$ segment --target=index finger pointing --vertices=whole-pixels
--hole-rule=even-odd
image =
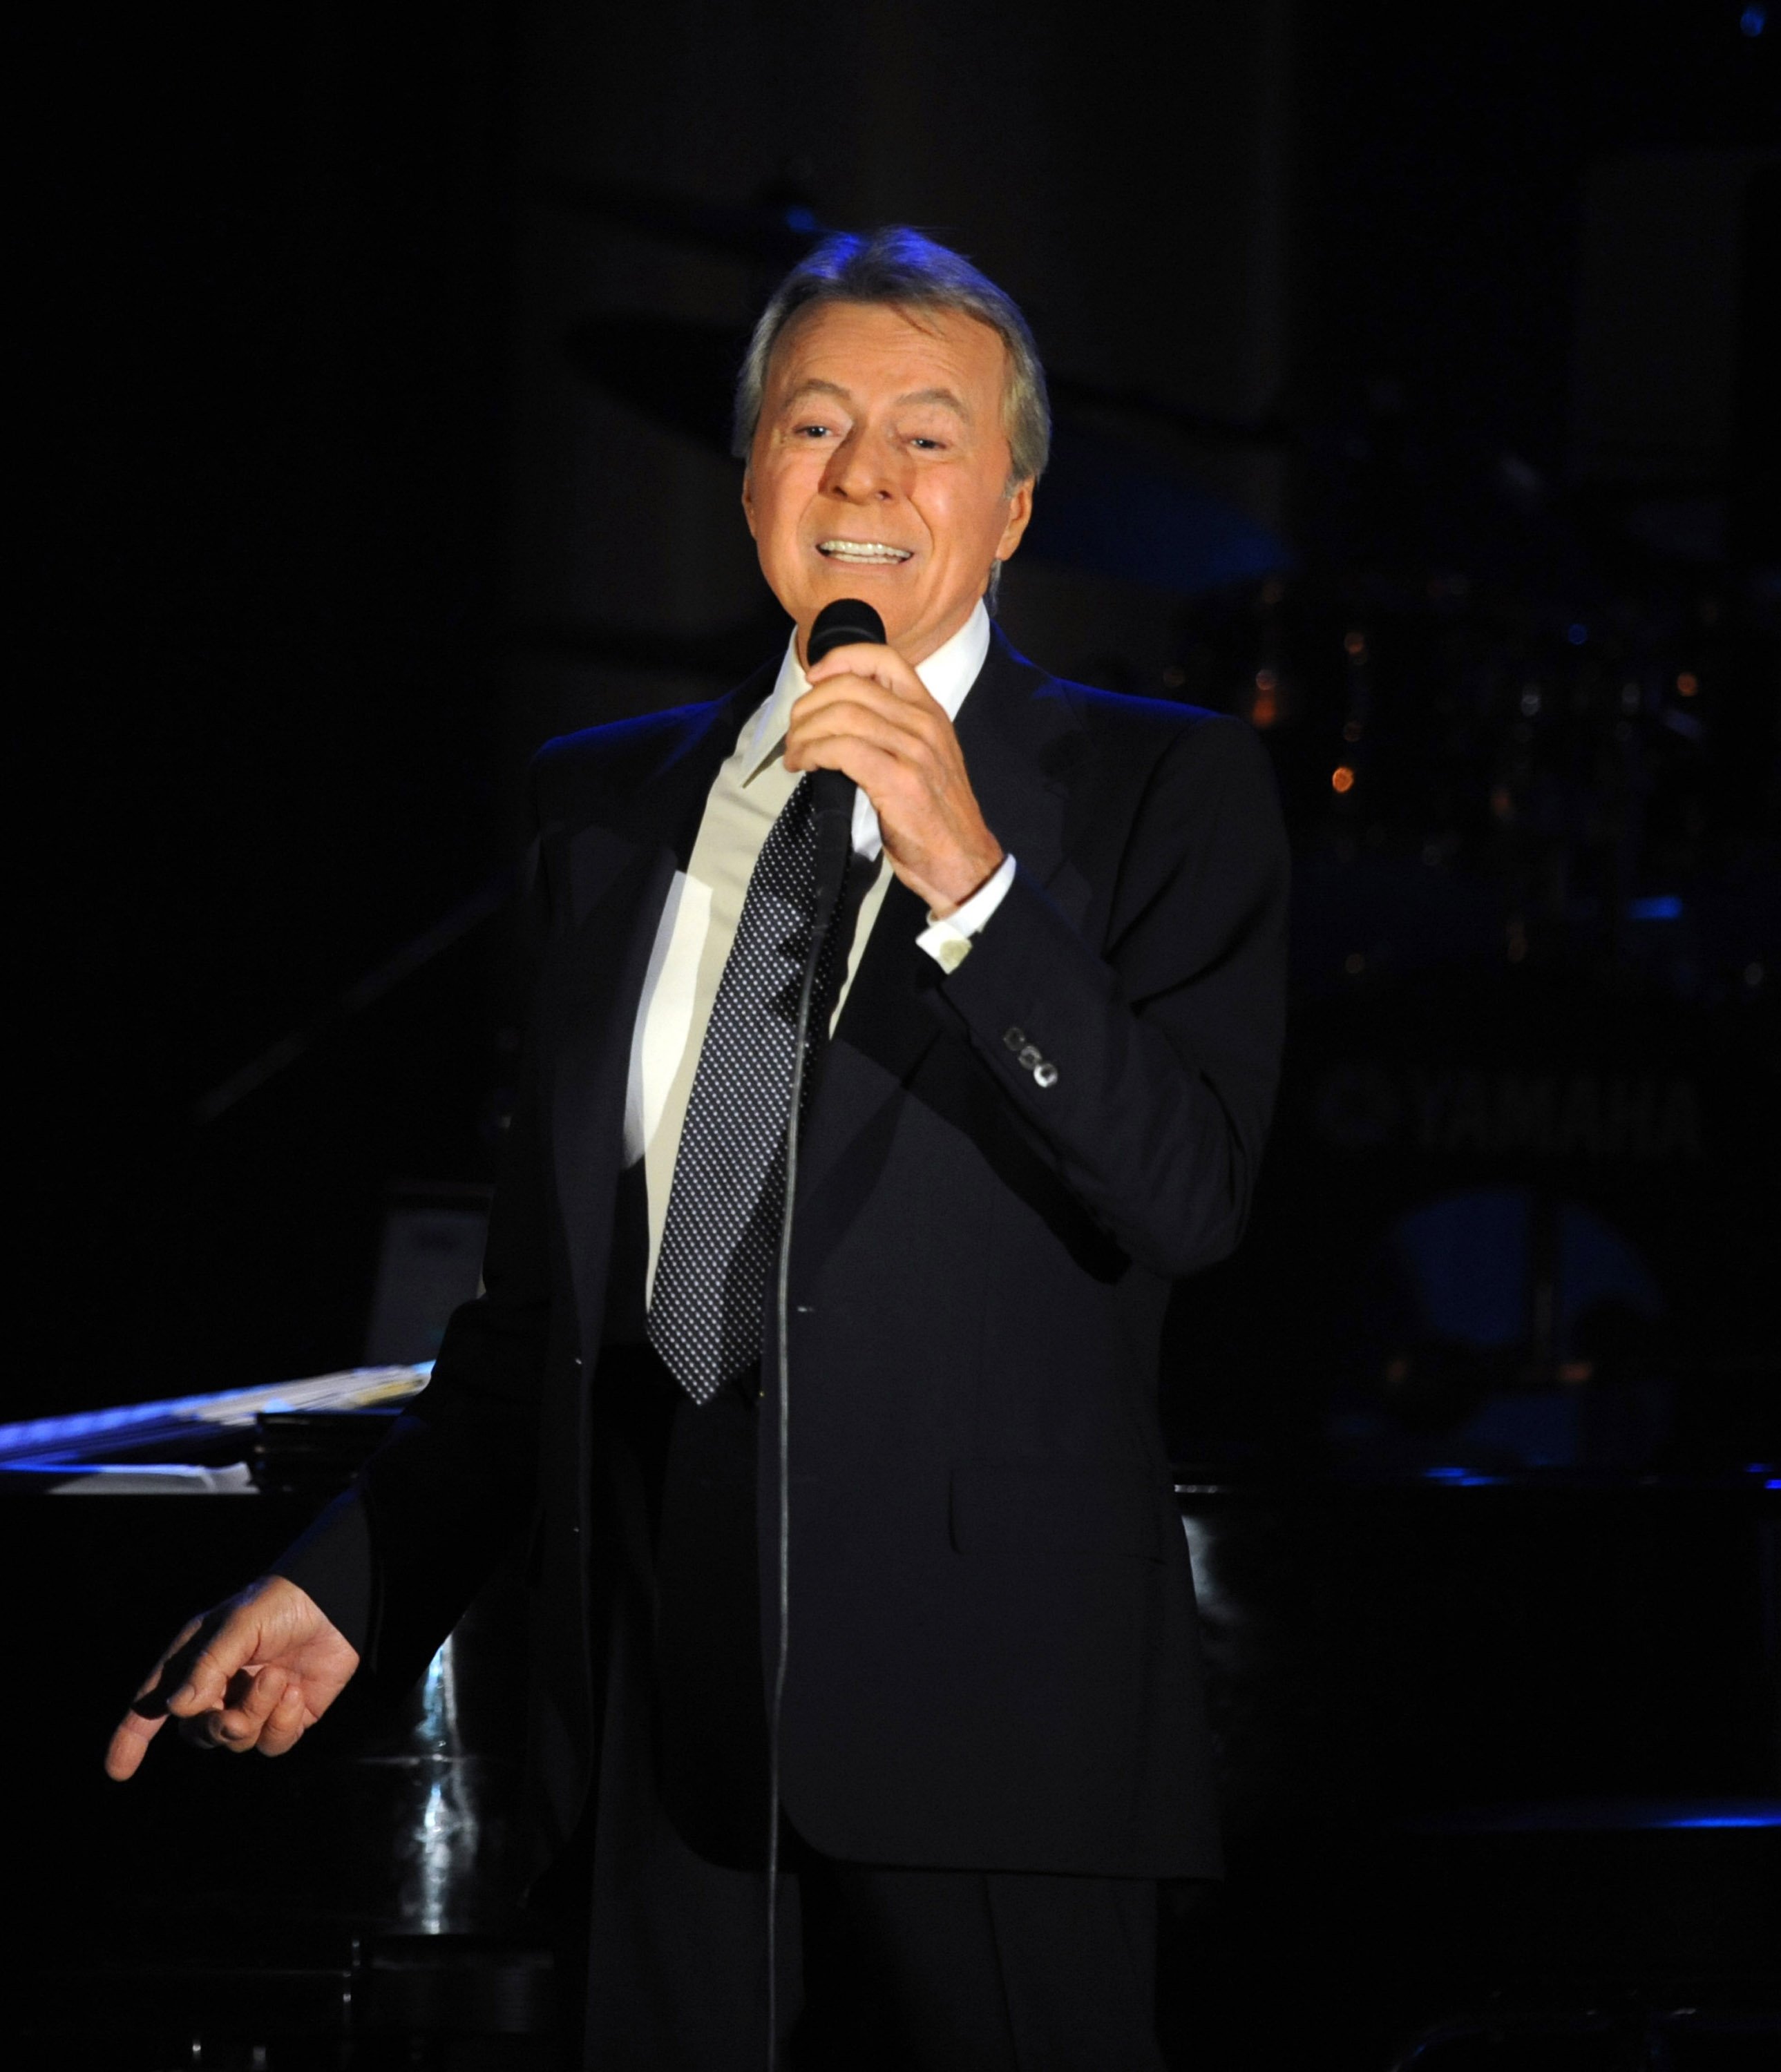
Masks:
[[[119,1782],[130,1779],[138,1768],[150,1741],[165,1724],[165,1715],[148,1718],[133,1710],[125,1715],[115,1730],[108,1747],[104,1766],[108,1776]]]
[[[204,1622],[196,1617],[186,1623],[138,1690],[128,1711],[113,1733],[105,1759],[105,1772],[116,1781],[122,1782],[134,1774],[150,1741],[164,1721],[170,1667],[179,1661],[183,1652],[200,1636]]]

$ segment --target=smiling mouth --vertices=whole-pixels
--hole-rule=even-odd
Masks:
[[[912,559],[912,551],[876,542],[835,538],[816,542],[816,549],[825,558],[853,566],[895,566]]]

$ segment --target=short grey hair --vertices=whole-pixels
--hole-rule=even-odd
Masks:
[[[929,311],[956,310],[985,324],[999,335],[1008,353],[1002,417],[1011,455],[1009,491],[1042,475],[1050,454],[1051,417],[1046,379],[1030,327],[1014,301],[963,257],[907,226],[890,225],[862,236],[843,232],[826,236],[780,282],[755,326],[738,376],[734,405],[733,452],[747,462],[761,413],[772,352],[792,319],[808,306],[822,302],[849,302]]]

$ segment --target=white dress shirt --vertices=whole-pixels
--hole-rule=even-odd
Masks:
[[[760,847],[800,779],[784,767],[783,751],[792,701],[810,687],[796,657],[795,631],[771,693],[747,722],[712,787],[687,870],[676,874],[658,924],[633,1031],[624,1120],[624,1157],[627,1167],[643,1159],[648,1217],[648,1288],[652,1285],[681,1132],[704,1035]],[[953,721],[980,673],[991,638],[988,615],[981,601],[965,625],[916,669],[923,684]],[[950,916],[929,919],[917,942],[948,972],[956,969],[1006,894],[1014,874],[1014,859],[1008,856],[989,880]],[[876,812],[863,789],[856,795],[853,826],[854,853],[878,868],[859,909],[833,1018],[837,1019],[891,879]]]

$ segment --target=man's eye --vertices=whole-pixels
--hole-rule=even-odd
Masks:
[[[821,424],[800,425],[795,428],[794,436],[801,438],[817,439],[828,436],[831,428]]]
[[[911,444],[920,450],[937,451],[944,450],[944,442],[939,439],[924,435],[917,435],[911,438]]]

